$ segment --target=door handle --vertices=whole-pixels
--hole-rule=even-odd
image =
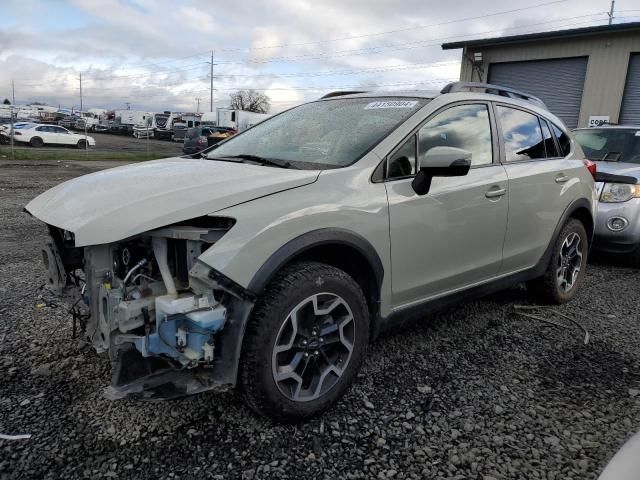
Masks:
[[[558,183],[564,183],[568,181],[570,177],[563,173],[558,175],[555,178],[555,182]]]
[[[493,189],[486,192],[485,195],[486,198],[495,198],[503,196],[507,193],[505,188],[500,188],[498,189]]]

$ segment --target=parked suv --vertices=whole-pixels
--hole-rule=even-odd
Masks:
[[[211,126],[198,126],[187,130],[184,139],[183,153],[187,154],[191,154],[199,152],[233,135],[236,131],[231,128]]]
[[[587,158],[597,162],[599,171],[618,176],[606,182],[598,182],[597,187],[600,201],[595,229],[594,247],[602,251],[625,254],[636,267],[640,267],[640,127],[624,126],[607,126],[601,127],[575,130],[575,138],[582,148]]]
[[[287,110],[191,158],[168,159],[114,168],[71,180],[38,196],[25,209],[48,225],[51,238],[42,250],[49,284],[60,291],[77,292],[84,301],[74,308],[74,319],[84,324],[87,338],[98,351],[108,351],[115,368],[107,396],[116,399],[130,394],[159,398],[238,386],[252,410],[277,419],[300,420],[321,412],[337,401],[356,377],[368,343],[387,327],[450,303],[526,281],[538,298],[558,304],[572,299],[584,277],[597,202],[590,162],[584,163],[582,151],[562,123],[534,97],[500,87],[474,84],[453,84],[438,92],[337,94]]]

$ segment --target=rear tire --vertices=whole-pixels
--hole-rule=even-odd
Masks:
[[[588,237],[583,224],[578,220],[573,218],[568,220],[555,241],[548,267],[542,276],[527,282],[527,288],[542,302],[552,304],[562,304],[571,300],[575,295],[584,277],[588,253]]]
[[[346,391],[353,382],[360,367],[369,339],[369,313],[363,293],[356,282],[342,270],[318,262],[299,262],[284,268],[270,284],[255,306],[244,339],[239,378],[240,387],[246,404],[260,415],[281,421],[300,421],[318,415],[334,404]]]
[[[43,146],[44,145],[44,141],[39,137],[33,137],[29,142],[31,146],[35,148],[39,148]]]
[[[85,150],[87,147],[87,142],[84,140],[79,140],[77,144],[77,148],[83,150]]]

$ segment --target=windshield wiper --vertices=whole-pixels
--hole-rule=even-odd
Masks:
[[[256,155],[246,154],[241,154],[237,155],[232,155],[220,157],[208,157],[213,159],[220,158],[224,158],[245,160],[252,161],[260,163],[264,165],[271,165],[276,166],[282,168],[290,168],[291,166],[290,162],[283,160],[272,158],[264,157]]]

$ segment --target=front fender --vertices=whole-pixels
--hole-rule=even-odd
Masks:
[[[198,259],[243,287],[257,293],[266,285],[274,273],[295,255],[296,250],[300,251],[320,242],[328,243],[332,237],[337,242],[348,243],[359,250],[369,259],[373,269],[382,272],[390,272],[389,224],[386,191],[383,184],[374,184],[369,181],[370,171],[366,169],[346,168],[323,172],[314,184],[262,198],[220,211],[215,214],[236,218],[236,224],[226,235],[198,258]],[[386,305],[388,297],[384,292],[390,292],[390,275],[381,275],[381,309]]]

